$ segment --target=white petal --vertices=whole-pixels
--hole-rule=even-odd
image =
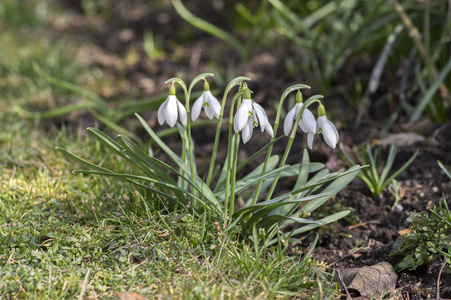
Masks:
[[[211,99],[212,97],[211,92],[208,91],[203,93],[205,93],[205,96],[203,104],[204,109],[207,116],[210,120],[214,117],[214,112],[211,107]]]
[[[247,122],[248,122],[249,117],[249,113],[250,107],[248,102],[246,101],[252,101],[248,99],[244,99],[237,111],[235,115],[234,124],[234,128],[235,132],[239,132],[240,131],[245,127]]]
[[[303,105],[303,103],[296,103],[295,107],[293,107],[297,110],[296,111],[294,118],[296,118],[298,115]]]
[[[317,120],[316,133],[321,134],[319,133],[323,133],[323,127],[324,119],[328,120],[327,119],[325,116],[319,116]]]
[[[185,108],[180,101],[176,100],[176,101],[178,108],[178,112],[180,116],[180,120],[182,124],[183,125],[185,126],[187,122],[187,113]]]
[[[274,132],[273,128],[269,122],[268,121],[265,128],[266,132],[268,132],[271,137],[273,137],[273,130]]]
[[[330,124],[333,128],[335,132],[337,138],[337,142],[338,144],[339,136],[338,132],[335,126],[332,122],[329,121]]]
[[[167,105],[165,109],[165,118],[168,125],[172,127],[176,124],[178,116],[177,107],[177,103],[178,101],[175,96],[169,96],[167,101],[168,101]]]
[[[254,108],[255,113],[256,112],[258,119],[259,124],[262,132],[266,129],[267,124],[269,124],[269,121],[265,111],[264,110],[259,104],[254,102],[253,104]]]
[[[243,142],[244,144],[248,142],[252,136],[253,132],[253,121],[250,117],[247,123],[242,130],[242,136]]]
[[[210,107],[211,108],[213,112],[215,117],[218,119],[219,119],[219,117],[221,109],[221,105],[217,98],[212,95],[211,92],[207,92],[210,93],[209,101]]]
[[[309,148],[312,149],[314,137],[314,133],[310,132],[308,132],[307,137],[307,143]]]
[[[284,123],[284,133],[285,135],[289,135],[291,131],[292,130],[296,107],[293,107],[287,114]]]
[[[303,113],[302,118],[299,123],[299,127],[301,128],[303,132],[310,132],[315,133],[316,131],[316,120],[314,116],[311,111],[306,108]]]
[[[191,120],[193,121],[197,120],[201,112],[202,107],[204,98],[204,92],[194,103],[192,107],[191,116]]]
[[[168,100],[168,99],[163,102],[163,104],[159,107],[158,114],[158,121],[160,125],[164,125],[163,124],[165,121],[165,112],[167,108]]]
[[[338,141],[338,137],[336,131],[336,130],[333,125],[330,121],[326,120],[327,121],[323,123],[323,135],[324,139],[328,145],[332,148],[335,148]]]

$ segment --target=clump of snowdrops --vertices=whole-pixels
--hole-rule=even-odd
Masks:
[[[118,173],[87,161],[63,149],[57,148],[67,156],[79,162],[91,170],[78,170],[74,172],[119,177],[164,198],[177,206],[193,210],[199,217],[207,212],[212,213],[223,220],[227,226],[226,231],[232,228],[241,228],[244,235],[256,238],[264,233],[263,246],[269,246],[279,241],[335,221],[346,216],[350,211],[335,212],[318,220],[311,219],[311,213],[330,199],[354,179],[361,167],[356,164],[344,172],[331,173],[320,163],[310,162],[307,150],[299,154],[299,163],[287,166],[286,161],[299,128],[307,135],[307,145],[312,150],[314,138],[318,135],[322,135],[326,144],[334,149],[339,141],[339,134],[335,126],[327,117],[322,95],[315,95],[303,101],[301,90],[311,88],[303,84],[298,84],[288,87],[281,95],[274,124],[272,125],[263,107],[252,99],[252,92],[245,83],[251,79],[244,77],[237,77],[228,84],[220,101],[211,93],[207,79],[214,74],[205,73],[195,77],[188,87],[182,79],[176,78],[169,79],[166,83],[170,84],[169,95],[158,110],[158,121],[161,126],[165,123],[172,127],[177,126],[181,139],[182,155],[178,155],[162,140],[141,116],[136,116],[155,144],[166,153],[173,163],[167,163],[152,155],[150,149],[142,149],[126,136],[120,134],[116,141],[97,129],[87,128],[90,135],[106,147],[129,162],[132,166],[131,173]],[[203,110],[208,119],[217,119],[217,128],[208,174],[198,174],[194,152],[195,142],[191,136],[191,123],[196,122],[201,115]],[[258,151],[244,161],[238,163],[238,150],[241,145],[240,140],[245,144],[252,138],[253,132],[256,127],[268,134],[268,143]],[[228,151],[225,161],[217,162],[216,157],[227,101],[231,102],[228,117]],[[283,125],[284,135],[276,137],[285,99],[292,93],[296,93],[296,104],[287,112]],[[294,175],[297,179],[292,191],[273,197],[280,179]],[[241,174],[240,179],[236,176],[243,168],[257,157],[266,153],[264,162],[247,174]],[[200,97],[190,106],[191,94],[194,87],[203,82],[204,90]],[[286,143],[285,151],[281,157],[271,154],[275,142]],[[246,198],[244,207],[235,210],[235,200],[239,194]],[[182,87],[184,98],[184,105],[177,96],[176,86]],[[316,119],[310,108],[314,103],[317,107],[318,116]],[[292,228],[288,233],[282,228]]]

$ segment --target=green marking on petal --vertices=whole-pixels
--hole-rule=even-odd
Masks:
[[[203,105],[203,107],[210,107],[210,104],[207,102],[206,101]]]

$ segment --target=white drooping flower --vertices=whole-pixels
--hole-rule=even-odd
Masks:
[[[243,98],[244,98],[234,117],[234,128],[235,132],[242,132],[243,143],[247,143],[252,136],[254,126],[255,127],[260,126],[262,132],[266,130],[272,138],[273,134],[273,129],[263,108],[252,100],[250,95],[250,91],[247,89],[244,94]]]
[[[194,103],[192,109],[191,116],[191,120],[194,121],[198,118],[201,112],[202,108],[204,108],[206,114],[209,119],[211,119],[214,117],[218,118],[221,110],[221,106],[218,100],[211,94],[208,82],[205,80],[204,87],[204,91],[198,99]]]
[[[335,148],[339,140],[339,135],[337,130],[333,123],[328,120],[326,115],[324,106],[321,104],[318,108],[318,114],[319,116],[317,120],[317,133],[319,134],[323,134],[323,137],[325,141],[331,148]]]
[[[307,143],[309,148],[312,149],[313,143],[314,134],[316,133],[316,121],[314,116],[309,109],[305,108],[302,114],[301,118],[299,122],[299,126],[303,132],[307,133]],[[302,94],[298,91],[296,98],[296,104],[288,113],[285,119],[284,124],[284,131],[285,135],[289,135],[293,127],[293,124],[301,109],[303,105],[302,100]]]
[[[180,120],[182,125],[186,125],[187,119],[187,113],[185,108],[180,101],[176,98],[175,93],[175,87],[172,85],[170,88],[169,95],[165,101],[160,107],[158,111],[158,119],[160,126],[165,122],[167,122],[169,126],[174,127],[177,122],[178,117],[180,116]]]

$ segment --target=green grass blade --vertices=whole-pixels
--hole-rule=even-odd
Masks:
[[[374,156],[370,145],[368,141],[366,144],[366,153],[368,157],[371,173],[373,183],[379,186],[379,181],[378,166],[376,162],[375,156],[377,156],[377,152]]]
[[[81,87],[72,83],[62,80],[56,78],[44,72],[41,68],[37,63],[33,63],[33,68],[37,74],[50,83],[67,90],[78,94],[92,100],[97,104],[97,108],[101,111],[108,115],[109,110],[104,100],[96,94]]]
[[[192,25],[216,37],[225,41],[231,45],[239,52],[241,56],[247,59],[247,54],[245,53],[245,49],[238,40],[225,31],[206,21],[195,16],[184,6],[180,0],[172,0],[172,4],[179,15],[186,21]]]
[[[451,70],[451,59],[449,59],[445,66],[442,69],[438,76],[434,81],[422,99],[417,105],[415,110],[410,119],[410,121],[416,121],[419,119],[423,112],[426,107],[432,99],[436,93],[436,92],[439,87],[445,80],[448,74]]]
[[[34,112],[28,111],[18,106],[15,108],[18,114],[23,117],[29,119],[45,119],[63,116],[68,114],[72,112],[84,109],[92,108],[96,106],[96,104],[91,102],[84,102],[82,103],[74,104],[45,111],[39,112]]]
[[[384,183],[386,178],[387,178],[389,171],[390,171],[395,159],[397,151],[397,146],[395,145],[391,145],[390,147],[389,154],[386,161],[385,165],[381,173],[380,180],[380,182]]]
[[[410,159],[397,171],[389,178],[385,181],[382,187],[382,189],[384,189],[388,183],[389,183],[394,179],[408,167],[414,160],[418,154],[419,153],[419,149],[417,149]]]
[[[440,161],[437,161],[440,167],[451,180],[451,175],[450,170],[446,168],[444,164]]]

